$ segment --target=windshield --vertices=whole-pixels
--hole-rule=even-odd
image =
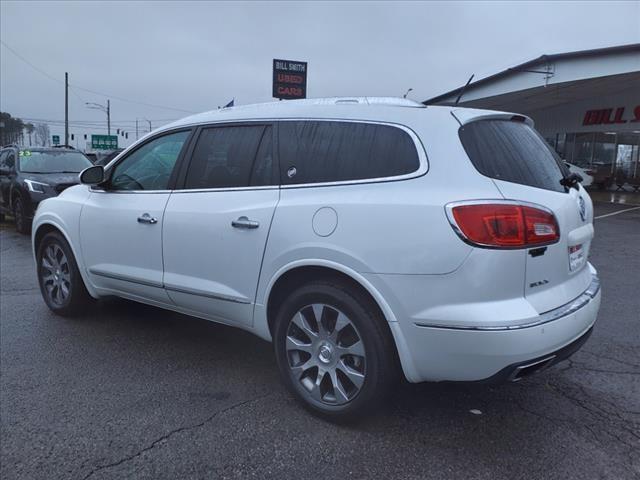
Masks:
[[[19,171],[26,173],[78,173],[93,164],[81,152],[59,151],[30,151],[26,150],[20,152],[19,161]]]

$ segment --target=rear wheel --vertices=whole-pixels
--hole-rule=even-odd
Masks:
[[[44,300],[47,305],[54,313],[64,316],[71,316],[81,313],[89,302],[91,298],[87,291],[78,269],[74,256],[68,243],[60,233],[52,232],[45,235],[38,247],[37,254],[37,270],[40,289]]]
[[[27,216],[26,211],[26,207],[23,201],[20,197],[17,197],[14,202],[14,211],[13,209],[16,231],[22,234],[29,234],[31,229],[31,224]]]
[[[397,375],[393,343],[382,315],[367,297],[343,284],[329,281],[317,281],[301,287],[290,294],[280,307],[276,317],[274,336],[274,347],[279,368],[285,383],[300,402],[314,413],[333,420],[351,420],[368,413],[386,398],[391,384]]]

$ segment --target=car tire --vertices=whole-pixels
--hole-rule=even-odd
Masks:
[[[370,298],[344,282],[329,280],[318,280],[304,285],[292,292],[280,305],[275,318],[274,331],[274,346],[278,367],[285,384],[297,399],[311,412],[328,420],[340,422],[356,420],[368,414],[383,403],[398,375],[395,346],[384,317]]]
[[[50,232],[44,236],[37,249],[36,259],[37,263],[37,273],[40,289],[44,300],[48,307],[55,313],[62,316],[74,316],[83,312],[91,300],[80,273],[73,253],[66,239],[59,232]]]
[[[13,206],[13,211],[16,231],[22,234],[26,235],[30,233],[31,229],[31,223],[27,216],[26,207],[22,198],[18,196],[14,201]]]

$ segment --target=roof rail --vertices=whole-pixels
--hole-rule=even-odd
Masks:
[[[21,147],[17,144],[13,143],[14,144],[7,144],[2,146],[1,148],[8,148],[12,147],[19,148]]]
[[[70,145],[54,145],[50,147],[53,148],[64,148],[69,149],[76,150],[76,148]]]
[[[363,96],[361,97],[325,97],[304,99],[291,101],[307,105],[374,105],[391,106],[412,107],[425,108],[422,104],[409,99],[396,97],[369,97]]]

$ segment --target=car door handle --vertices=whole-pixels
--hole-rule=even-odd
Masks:
[[[157,219],[153,217],[151,217],[148,213],[144,213],[144,214],[138,217],[137,219],[138,223],[155,224],[157,223]]]
[[[246,216],[242,216],[237,219],[238,220],[233,220],[231,223],[232,226],[236,228],[251,229],[255,229],[259,227],[259,222],[251,220],[249,220]]]

